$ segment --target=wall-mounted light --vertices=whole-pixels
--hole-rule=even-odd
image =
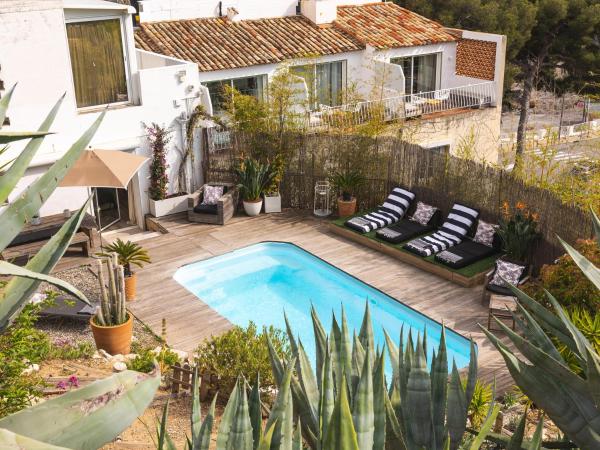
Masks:
[[[194,89],[194,85],[188,85],[186,88],[186,92],[189,93],[191,93]]]
[[[176,75],[179,81],[179,83],[183,83],[185,81],[187,74],[188,73],[184,70],[181,70],[176,73]]]

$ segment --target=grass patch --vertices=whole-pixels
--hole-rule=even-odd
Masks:
[[[435,260],[435,255],[423,258],[422,259],[434,265],[442,267],[447,270],[465,277],[470,278],[487,271],[494,267],[495,262],[500,255],[495,254],[470,265],[459,269],[454,269],[442,264]],[[344,229],[382,244],[413,256],[420,257],[403,248],[404,242],[398,244],[394,244],[381,240],[376,237],[376,231],[371,231],[364,234],[350,228],[344,226],[344,224],[350,217],[340,218],[332,220],[333,224]],[[364,213],[361,213],[351,217],[359,216]]]

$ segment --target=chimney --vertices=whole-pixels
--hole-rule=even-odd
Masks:
[[[228,9],[226,10],[227,14],[227,19],[232,22],[240,20],[239,19],[239,13],[237,9],[235,7],[231,6],[226,8]]]
[[[317,25],[330,24],[337,19],[337,1],[333,0],[301,0],[301,14]]]

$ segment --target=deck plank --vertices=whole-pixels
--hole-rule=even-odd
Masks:
[[[463,335],[472,337],[478,345],[479,376],[490,383],[495,377],[499,393],[511,386],[513,382],[499,354],[487,340],[476,324],[486,324],[488,311],[480,302],[482,287],[465,288],[376,251],[330,233],[326,222],[295,211],[272,215],[262,215],[256,218],[235,217],[225,226],[207,225],[188,223],[184,216],[160,219],[160,224],[168,230],[168,234],[149,239],[143,243],[149,251],[153,263],[138,271],[138,298],[130,304],[133,313],[159,334],[162,320],[166,318],[168,343],[178,349],[193,351],[206,337],[223,332],[232,326],[227,320],[173,280],[174,273],[181,266],[262,241],[286,241],[297,245],[430,317],[445,324]]]

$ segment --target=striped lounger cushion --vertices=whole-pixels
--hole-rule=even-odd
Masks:
[[[479,215],[478,211],[460,204],[454,204],[446,220],[437,232],[430,235],[415,239],[406,244],[405,248],[424,257],[435,254],[461,243],[463,239],[467,234]]]
[[[365,215],[348,220],[345,224],[351,228],[364,233],[396,223],[401,219],[409,208],[415,197],[414,193],[398,187],[393,189],[383,204],[376,210]]]

